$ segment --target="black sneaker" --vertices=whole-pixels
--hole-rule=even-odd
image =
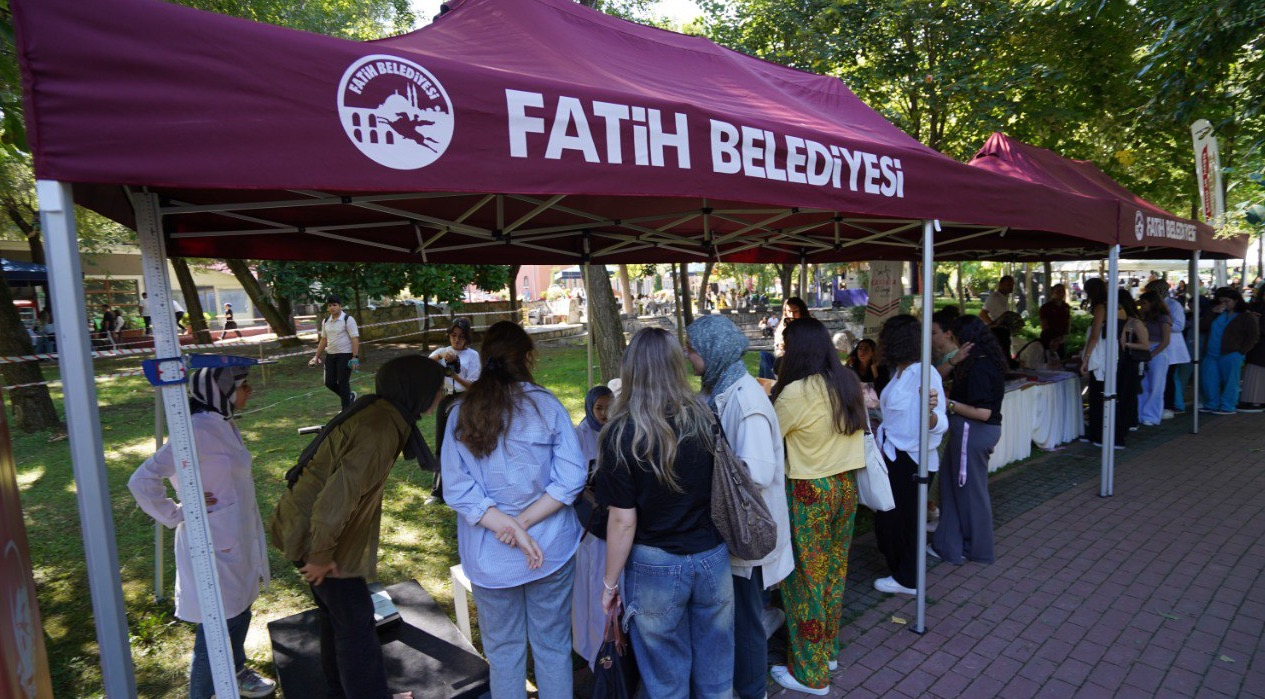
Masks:
[[[1251,413],[1258,413],[1265,412],[1265,405],[1257,403],[1240,403],[1237,407],[1238,412]]]

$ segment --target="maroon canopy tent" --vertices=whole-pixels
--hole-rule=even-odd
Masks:
[[[1109,203],[1117,210],[1113,222],[1122,257],[1161,258],[1187,257],[1192,251],[1200,251],[1205,258],[1242,258],[1248,245],[1246,237],[1216,238],[1214,229],[1207,224],[1178,217],[1134,194],[1110,177],[1090,161],[1069,159],[1052,151],[1029,145],[998,132],[991,136],[968,165],[1053,189]]]
[[[74,183],[76,201],[127,225],[136,226],[129,191],[158,192],[168,250],[176,256],[500,263],[669,261],[715,254],[733,262],[908,258],[917,256],[921,219],[941,219],[950,233],[937,242],[939,256],[1014,256],[1039,247],[1070,256],[1114,242],[1116,209],[1097,199],[971,169],[913,140],[859,100],[841,81],[768,63],[695,38],[632,23],[562,0],[463,0],[430,27],[375,43],[340,40],[147,0],[13,2],[27,102],[26,118],[39,178]]]

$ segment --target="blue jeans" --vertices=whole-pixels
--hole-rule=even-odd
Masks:
[[[530,641],[539,699],[571,699],[573,695],[571,653],[571,610],[575,564],[574,557],[555,572],[541,579],[511,588],[494,589],[473,585],[473,595],[476,602],[484,652],[490,664],[491,696],[495,699],[526,698],[526,664],[527,646]]]
[[[723,543],[708,551],[689,555],[674,555],[652,546],[634,545],[625,572],[627,591],[625,617],[643,684],[642,694],[653,699],[728,699],[731,695],[734,673],[734,595],[727,547]]]
[[[203,624],[199,623],[195,627],[195,640],[190,669],[190,685],[189,693],[190,699],[209,699],[215,692]],[[227,620],[227,625],[233,657],[235,671],[240,671],[245,665],[244,641],[250,624],[251,613],[249,606],[244,612]]]
[[[1200,363],[1201,397],[1204,408],[1208,410],[1232,412],[1236,410],[1240,391],[1240,376],[1245,354],[1235,352],[1222,355],[1208,355],[1202,358]]]
[[[768,655],[768,643],[762,619],[765,606],[762,567],[757,566],[752,569],[752,578],[744,578],[737,575],[732,576],[734,603],[734,694],[739,699],[763,699],[767,693]]]

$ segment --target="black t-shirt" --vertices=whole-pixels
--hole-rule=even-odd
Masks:
[[[999,425],[1002,420],[1001,408],[1005,393],[1005,378],[1003,372],[994,362],[985,359],[973,361],[966,371],[966,375],[953,381],[949,396],[951,400],[976,408],[990,409],[992,413],[986,424]]]
[[[601,444],[600,468],[594,475],[594,489],[597,500],[600,504],[623,509],[636,509],[637,525],[633,543],[655,547],[676,555],[696,554],[716,547],[722,540],[711,518],[710,501],[714,456],[695,438],[678,443],[674,469],[683,492],[676,492],[660,482],[648,465],[635,463],[631,457],[632,432],[630,428],[622,441],[621,450],[627,457],[626,465],[617,463],[615,445],[610,431],[604,432]]]

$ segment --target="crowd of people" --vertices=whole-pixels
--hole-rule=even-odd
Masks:
[[[541,698],[572,697],[572,651],[593,664],[610,614],[627,630],[646,696],[764,698],[767,678],[795,691],[824,696],[839,653],[838,635],[858,502],[857,472],[866,466],[865,434],[871,433],[886,463],[896,508],[874,514],[874,532],[889,574],[871,582],[879,592],[914,596],[920,543],[918,494],[919,444],[926,424],[936,497],[928,555],[954,565],[995,562],[987,461],[1000,438],[1006,375],[1013,365],[1002,301],[975,317],[946,307],[933,315],[929,403],[922,403],[921,321],[907,314],[888,318],[875,339],[835,335],[797,298],[787,298],[757,379],[746,370],[747,335],[725,315],[704,315],[685,328],[686,345],[662,328],[645,327],[631,336],[618,380],[589,390],[578,426],[555,395],[534,380],[535,346],[522,326],[502,321],[488,328],[477,351],[471,324],[459,318],[448,331],[449,344],[426,356],[411,353],[386,362],[375,375],[375,393],[356,396],[346,385],[360,352],[355,325],[331,296],[316,356],[343,408],[302,453],[266,526],[258,514],[249,453],[232,419],[252,395],[245,368],[200,369],[190,377],[190,404],[226,614],[243,696],[266,696],[275,684],[244,665],[243,645],[252,605],[268,575],[265,536],[309,585],[320,616],[322,666],[330,691],[349,697],[408,697],[389,690],[367,584],[375,579],[383,493],[387,476],[401,455],[436,472],[436,496],[457,514],[457,550],[477,603],[493,698],[525,696],[529,652]],[[1063,357],[1072,314],[1059,284],[1041,308],[1041,359],[1078,362],[1087,384],[1087,437],[1100,439],[1106,372],[1116,371],[1119,413],[1116,444],[1123,447],[1131,429],[1154,424],[1185,409],[1183,373],[1193,342],[1202,342],[1203,409],[1223,413],[1265,405],[1265,347],[1258,347],[1265,294],[1249,309],[1235,289],[1215,289],[1198,330],[1161,280],[1150,282],[1137,300],[1123,289],[1117,306],[1119,359],[1106,367],[1107,285],[1092,278],[1084,284],[1089,323],[1082,357]],[[777,527],[774,549],[756,561],[733,557],[710,513],[718,441],[725,440],[742,462]],[[198,625],[190,673],[190,696],[205,699],[212,691],[198,600],[187,583],[190,566],[181,508],[162,484],[176,473],[168,445],[141,464],[128,484],[141,507],[159,522],[177,528],[177,617]],[[785,620],[786,664],[768,665],[768,637]],[[416,426],[422,415],[437,412],[436,457]],[[701,393],[692,390],[689,373],[701,377]]]

